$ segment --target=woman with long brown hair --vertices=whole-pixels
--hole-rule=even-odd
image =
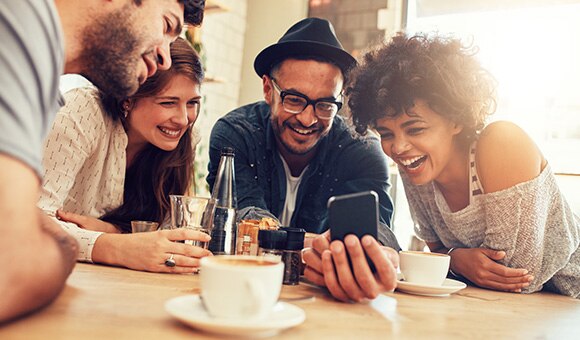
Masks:
[[[60,110],[46,142],[44,159],[45,181],[39,204],[40,208],[59,219],[59,223],[80,242],[79,260],[127,267],[133,269],[160,272],[192,272],[197,270],[199,258],[210,254],[207,250],[175,241],[182,240],[208,240],[209,236],[199,232],[181,229],[131,234],[130,221],[135,220],[147,220],[167,224],[170,212],[169,194],[185,194],[192,185],[194,153],[198,138],[193,129],[201,104],[200,85],[203,79],[203,71],[198,55],[184,39],[177,39],[171,46],[172,67],[166,71],[160,71],[145,81],[134,96],[121,99],[99,93],[97,89],[91,86],[74,89],[65,94],[67,105]]]

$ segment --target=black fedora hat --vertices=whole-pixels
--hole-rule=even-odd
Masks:
[[[260,77],[269,73],[271,68],[277,63],[287,58],[294,56],[308,56],[313,55],[323,57],[335,63],[339,66],[344,73],[356,64],[356,60],[347,52],[343,48],[336,36],[332,25],[329,21],[318,18],[306,18],[293,25],[280,39],[277,43],[270,46],[261,51],[257,56],[254,62],[254,68],[256,72]]]

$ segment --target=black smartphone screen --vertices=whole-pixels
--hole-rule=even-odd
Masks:
[[[356,193],[331,197],[328,201],[328,209],[331,240],[343,240],[346,235],[353,234],[360,239],[365,235],[370,235],[377,239],[378,221],[378,196],[374,190]],[[375,273],[375,268],[371,261],[367,258],[371,270]]]

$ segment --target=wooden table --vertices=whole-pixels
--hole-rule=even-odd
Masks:
[[[367,304],[347,304],[336,302],[323,290],[301,282],[300,286],[284,286],[280,299],[288,301],[297,297],[314,296],[314,298],[290,302],[305,310],[306,320],[303,324],[280,333],[276,338],[285,339],[378,339],[395,338],[399,339],[442,338],[474,339],[519,338],[523,339],[580,338],[580,300],[547,293],[527,295],[497,292],[470,287],[448,297],[423,297],[396,292],[386,294]],[[33,315],[6,325],[0,328],[0,339],[187,339],[219,338],[183,325],[171,317],[164,309],[165,300],[182,295],[199,293],[197,275],[177,275],[148,273],[96,265],[78,264],[73,272],[63,293],[51,306]]]

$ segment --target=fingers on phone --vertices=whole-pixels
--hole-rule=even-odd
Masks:
[[[340,285],[336,274],[332,256],[331,252],[328,250],[321,253],[322,262],[322,266],[324,274],[324,279],[325,285],[333,297],[344,302],[348,302],[350,300],[346,292],[342,289]]]
[[[329,249],[330,243],[329,239],[326,236],[322,235],[317,237],[312,241],[312,248],[317,254],[321,255],[325,250]]]
[[[345,244],[352,264],[352,268],[356,282],[364,294],[364,297],[372,299],[376,298],[380,292],[380,289],[370,268],[360,241],[355,235],[348,235],[345,239]]]
[[[325,286],[325,282],[324,278],[322,274],[311,267],[307,266],[304,271],[304,275],[306,279],[307,279],[311,282],[319,286]]]
[[[347,254],[347,250],[342,242],[333,242],[331,245],[332,255],[335,265],[339,282],[344,290],[351,300],[359,302],[363,300],[367,297],[364,288],[359,285],[358,276],[365,276],[363,275],[353,273]],[[349,253],[351,259],[352,267],[367,266],[362,249],[358,240],[355,236],[347,237],[347,243],[349,243],[350,248],[354,249],[353,253]],[[372,274],[367,267],[368,272],[372,280]],[[366,279],[370,279],[367,276]]]
[[[306,269],[310,268],[312,270],[320,274],[322,274],[323,270],[322,269],[322,263],[320,255],[313,250],[315,249],[309,248],[305,248],[307,249],[303,250],[302,255],[303,259],[306,264]]]
[[[395,289],[397,280],[396,273],[396,265],[398,265],[398,255],[392,248],[382,247],[371,236],[364,236],[362,242],[365,252],[369,257],[373,263],[376,269],[376,272],[380,281],[377,285],[377,289],[379,289],[379,283],[382,287],[382,290],[387,291],[391,291]],[[396,257],[397,262],[393,260],[393,252]]]

